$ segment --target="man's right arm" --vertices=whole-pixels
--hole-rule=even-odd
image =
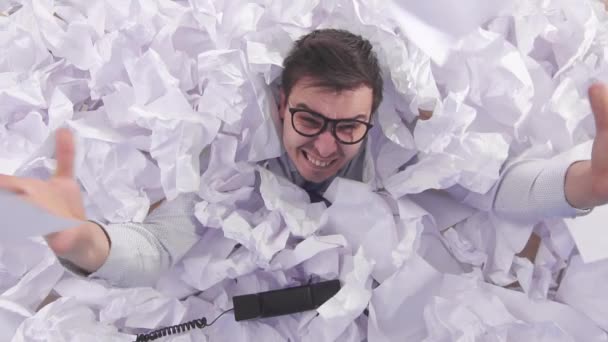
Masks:
[[[117,285],[127,286],[152,284],[163,270],[167,269],[183,256],[198,239],[197,231],[198,223],[194,215],[194,207],[198,198],[195,194],[182,195],[172,201],[167,201],[149,215],[143,223],[130,223],[105,225],[99,222],[91,222],[87,221],[79,184],[74,177],[74,160],[75,148],[72,134],[66,129],[59,129],[56,134],[56,150],[57,168],[55,174],[49,180],[30,179],[0,174],[0,189],[18,194],[22,198],[54,215],[82,222],[79,226],[50,234],[45,237],[49,246],[66,266],[82,275],[104,278]]]
[[[173,200],[164,202],[141,223],[132,222],[112,224],[105,224],[93,221],[89,222],[86,227],[81,227],[83,239],[74,245],[76,249],[72,255],[58,255],[64,266],[79,275],[105,279],[114,285],[123,286],[134,286],[153,285],[160,274],[168,269],[181,259],[186,252],[199,240],[199,233],[203,226],[197,221],[194,215],[195,204],[199,198],[194,194],[184,194]],[[92,248],[87,252],[86,247]]]

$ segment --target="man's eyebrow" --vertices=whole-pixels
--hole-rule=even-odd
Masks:
[[[300,102],[295,105],[295,108],[304,109],[320,115],[324,117],[328,118],[327,116],[313,109],[306,104],[301,102]],[[345,118],[343,119],[351,119],[355,120],[356,119],[358,120],[363,119],[363,120],[367,119],[367,115],[363,114],[358,114],[353,117]]]

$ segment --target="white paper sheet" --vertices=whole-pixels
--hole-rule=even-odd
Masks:
[[[0,211],[2,218],[0,225],[0,238],[9,240],[22,239],[27,237],[42,236],[55,232],[71,228],[81,224],[79,221],[58,217],[50,214],[32,204],[28,203],[14,194],[2,190],[0,193]]]
[[[394,18],[401,30],[424,51],[439,64],[443,64],[447,59],[450,48],[454,46],[458,40],[470,32],[511,3],[507,1],[472,1],[462,4],[456,4],[448,1],[421,2],[414,0],[410,1],[387,1],[387,10]]]
[[[52,340],[56,338],[75,341],[78,340],[99,341],[99,342],[110,339],[113,341],[134,341],[135,335],[119,333],[116,328],[102,323],[98,322],[94,311],[72,298],[62,298],[45,307],[35,315],[27,319],[20,325],[11,341],[20,342],[40,340]],[[48,324],[40,325],[38,320],[45,320]]]
[[[89,217],[113,222],[142,221],[151,203],[187,192],[199,194],[192,218],[202,222],[201,239],[153,288],[115,289],[99,279],[79,279],[64,271],[42,239],[17,239],[0,243],[0,337],[17,341],[62,340],[133,340],[136,333],[201,317],[211,319],[230,306],[234,295],[277,289],[325,279],[341,279],[344,291],[318,311],[237,323],[228,314],[210,327],[169,339],[175,341],[277,341],[296,340],[333,341],[455,340],[462,338],[509,341],[605,341],[605,260],[587,263],[573,256],[574,243],[561,219],[523,225],[492,217],[493,187],[503,166],[518,158],[550,158],[592,139],[595,130],[586,94],[591,79],[608,80],[608,14],[600,1],[584,0],[434,2],[361,0],[291,2],[230,0],[150,1],[101,0],[97,1],[11,1],[0,8],[16,7],[0,19],[0,172],[44,179],[54,170],[52,130],[65,124],[77,132],[80,151],[75,163]],[[384,101],[375,115],[368,141],[364,185],[339,179],[328,193],[335,205],[310,204],[305,192],[255,164],[282,154],[277,85],[283,59],[296,39],[316,28],[345,28],[372,41],[384,77]],[[533,232],[541,238],[534,262],[517,256]],[[35,309],[50,290],[64,297],[36,313]],[[563,160],[572,161],[590,157],[572,149]],[[424,196],[445,188],[449,196]],[[419,116],[419,110],[431,112],[429,121]]]
[[[566,219],[566,223],[579,252],[582,258],[586,263],[590,263],[608,258],[608,236],[606,233],[606,225],[608,221],[608,207],[602,206],[594,209],[590,214],[570,219]]]

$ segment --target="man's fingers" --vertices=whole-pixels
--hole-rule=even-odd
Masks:
[[[597,83],[591,86],[589,90],[589,97],[594,116],[596,127],[596,135],[594,139],[591,162],[592,171],[597,175],[601,175],[602,181],[605,175],[608,174],[608,155],[606,151],[608,147],[608,88],[605,84]]]
[[[597,134],[608,134],[608,87],[601,83],[596,83],[591,86],[589,90],[589,96],[591,107],[593,111],[596,125],[596,130]]]
[[[74,178],[74,166],[75,148],[72,133],[67,129],[63,128],[57,130],[56,135],[56,150],[57,168],[55,174],[56,177]]]

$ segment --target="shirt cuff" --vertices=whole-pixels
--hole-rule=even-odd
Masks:
[[[59,257],[58,256],[58,260],[61,265],[66,269],[66,271],[74,276],[81,278],[87,278],[90,274],[90,273],[74,264],[70,261],[66,259]]]
[[[153,259],[157,259],[157,254],[152,250],[149,251],[141,244],[142,234],[132,229],[128,229],[123,225],[106,225],[97,221],[90,221],[97,224],[104,230],[110,241],[110,248],[108,256],[103,265],[88,277],[103,279],[114,285],[123,287],[128,286],[149,286],[154,284],[158,270],[147,270],[146,267],[150,265],[159,265],[160,261]],[[142,262],[145,260],[149,262]]]
[[[551,216],[572,217],[576,217],[589,214],[594,208],[588,208],[582,209],[574,207],[567,201],[565,191],[565,182],[567,172],[570,166],[579,160],[572,161],[564,158],[559,158],[550,162],[548,166],[543,169],[536,181],[535,192],[538,198],[542,198],[549,213],[554,214]]]
[[[156,274],[155,270],[145,270],[145,265],[141,265],[142,256],[136,254],[141,253],[141,234],[137,232],[127,228],[122,225],[107,225],[95,220],[88,220],[99,226],[105,233],[109,240],[110,246],[108,257],[99,269],[92,273],[83,269],[66,259],[59,258],[59,261],[68,272],[74,276],[82,278],[95,279],[102,279],[113,285],[121,287],[140,286],[149,286],[154,284]],[[151,251],[148,259],[153,259],[155,254]],[[140,265],[133,265],[133,263],[139,263]],[[152,262],[150,264],[154,265],[156,263]],[[134,248],[139,245],[140,248]],[[138,272],[143,269],[143,272]]]

